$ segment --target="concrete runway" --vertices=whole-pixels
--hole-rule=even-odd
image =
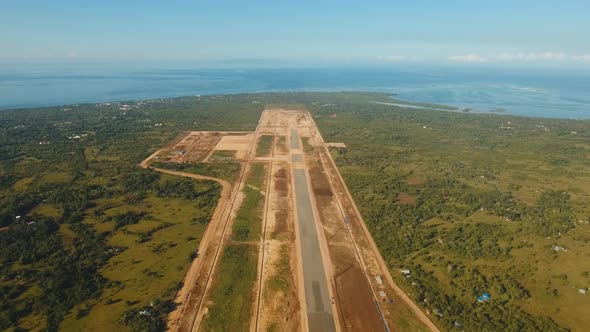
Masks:
[[[294,177],[297,218],[300,237],[300,244],[302,259],[305,296],[309,331],[325,331],[327,332],[336,331],[333,312],[326,277],[326,273],[322,259],[317,229],[312,208],[310,190],[306,176],[307,169],[301,168],[294,168],[293,173]],[[296,130],[291,129],[291,149],[299,149],[299,139]],[[301,155],[293,154],[294,159],[300,159]]]

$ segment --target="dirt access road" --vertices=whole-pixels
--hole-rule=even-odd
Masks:
[[[182,286],[176,294],[175,301],[178,305],[169,315],[168,319],[167,330],[172,331],[190,330],[193,324],[192,319],[195,315],[190,313],[195,311],[203,292],[204,288],[198,281],[200,276],[207,274],[213,263],[213,253],[217,251],[223,234],[224,226],[222,222],[228,211],[228,204],[232,195],[232,185],[225,180],[206,176],[183,172],[151,167],[149,166],[155,157],[163,152],[163,150],[158,150],[143,161],[139,165],[144,168],[149,168],[158,172],[171,175],[191,178],[193,179],[214,181],[218,183],[222,186],[222,190],[221,195],[207,227],[199,243],[198,250],[200,254],[198,258],[194,259],[185,274]]]

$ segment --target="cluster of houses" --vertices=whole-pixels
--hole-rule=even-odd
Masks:
[[[6,226],[4,227],[0,227],[0,232],[10,231],[10,226]],[[34,221],[30,221],[25,223],[27,224],[25,225],[30,226],[36,224],[36,222]],[[15,218],[18,222],[21,218],[21,217],[22,216],[19,215],[15,216]]]
[[[80,139],[89,135],[86,133],[82,134],[79,135],[77,134],[66,137],[71,140],[74,139]]]

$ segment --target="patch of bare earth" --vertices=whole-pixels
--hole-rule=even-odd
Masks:
[[[262,280],[261,312],[259,314],[259,331],[271,330],[276,331],[299,331],[301,328],[299,320],[301,310],[298,297],[296,281],[294,277],[296,273],[296,257],[293,216],[291,212],[289,167],[287,163],[281,162],[273,162],[273,173],[270,186],[269,200],[266,225],[267,239],[265,243],[265,263],[263,267]]]
[[[416,201],[416,198],[404,192],[400,192],[397,196],[398,203],[403,204],[410,205],[414,205]]]

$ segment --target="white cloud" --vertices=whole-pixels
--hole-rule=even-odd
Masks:
[[[406,59],[406,57],[405,56],[397,55],[388,55],[386,56],[378,56],[377,59],[381,61],[402,61]]]
[[[491,56],[493,60],[504,61],[542,61],[563,60],[567,59],[566,54],[562,53],[549,52],[537,53],[519,53],[504,53]]]
[[[581,55],[575,56],[576,60],[587,63],[590,63],[590,54],[583,54]]]
[[[473,54],[468,54],[464,55],[459,55],[451,56],[448,58],[450,61],[457,62],[478,63],[481,63],[488,62],[488,58],[479,55]]]
[[[532,52],[527,53],[525,52],[519,52],[517,53],[502,53],[487,55],[470,54],[462,55],[456,55],[448,57],[448,60],[455,62],[482,63],[485,62],[532,62],[563,61],[574,61],[590,63],[590,54],[569,54],[562,52],[540,52],[536,53]]]

